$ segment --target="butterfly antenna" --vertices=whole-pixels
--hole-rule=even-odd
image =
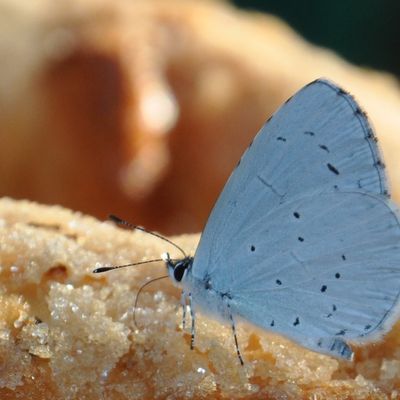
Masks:
[[[186,259],[187,256],[184,250],[179,246],[170,240],[163,236],[157,233],[148,230],[143,227],[129,223],[129,222],[125,221],[114,215],[109,215],[109,219],[118,225],[123,226],[124,226],[133,230],[139,230],[154,236],[172,245],[180,251]]]
[[[139,262],[126,264],[122,265],[106,267],[101,267],[97,268],[92,271],[94,273],[101,273],[106,272],[112,270],[128,267],[133,266],[150,263],[164,261],[163,259],[152,259],[154,260],[150,260]]]
[[[168,275],[167,275],[152,279],[149,281],[143,284],[139,289],[136,296],[135,301],[133,313],[133,318],[134,324],[138,329],[138,325],[136,321],[136,312],[139,296],[144,288],[150,284],[156,281],[163,279],[168,278]]]

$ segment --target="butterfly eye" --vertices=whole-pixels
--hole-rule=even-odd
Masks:
[[[175,267],[173,272],[175,280],[179,283],[182,279],[187,268],[187,264],[183,263],[178,263]]]

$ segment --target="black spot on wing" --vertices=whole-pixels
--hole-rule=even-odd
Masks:
[[[343,253],[342,256],[341,256],[343,261],[347,260],[346,259],[346,257]]]
[[[304,134],[310,136],[315,136],[315,133],[311,131],[305,131]]]
[[[253,245],[251,245],[250,249],[253,253],[255,250],[255,246]]]
[[[325,150],[328,154],[329,152],[329,150],[327,146],[325,145],[319,145],[319,147],[323,150]]]
[[[271,328],[272,327],[275,325],[275,321],[273,319],[270,324]]]
[[[380,160],[377,160],[374,164],[374,166],[380,168],[384,169],[386,167],[384,163]]]
[[[282,285],[282,284],[281,280],[278,279],[275,281],[277,285]]]
[[[286,142],[286,138],[280,136],[276,138],[278,139],[277,140],[279,141]]]
[[[336,272],[338,273],[335,273],[335,278],[338,279],[341,277],[340,273]]]
[[[366,135],[366,139],[369,140],[374,141],[376,143],[378,142],[378,138],[376,136],[372,131],[368,131],[370,132]]]
[[[346,331],[347,330],[343,329],[339,331],[334,335],[337,336],[345,336],[346,332]]]
[[[357,106],[355,110],[354,111],[355,115],[364,117],[366,120],[368,117],[365,111],[361,109],[361,108]]]
[[[299,219],[300,218],[300,214],[298,212],[294,212],[293,215],[296,219]]]
[[[327,287],[326,285],[322,285],[320,291],[324,293],[325,291],[326,293]]]
[[[332,165],[333,164],[327,163],[327,166],[330,171],[337,175],[339,175],[340,174],[337,168]]]
[[[304,242],[304,238],[299,236],[298,239],[299,240],[297,241]]]
[[[296,317],[295,321],[293,322],[293,326],[296,326],[300,324],[299,317]]]

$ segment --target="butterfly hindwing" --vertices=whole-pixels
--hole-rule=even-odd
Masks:
[[[211,277],[211,284],[219,291],[229,293],[231,309],[237,314],[262,327],[279,332],[310,347],[310,338],[325,338],[330,337],[357,342],[376,338],[389,329],[393,320],[399,314],[400,278],[400,226],[398,212],[388,200],[373,194],[354,192],[334,192],[319,195],[307,195],[280,206],[254,221],[237,237],[237,244],[229,245],[231,273],[223,277],[217,274]]]

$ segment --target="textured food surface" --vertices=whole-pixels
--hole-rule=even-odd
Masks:
[[[356,348],[355,362],[351,363],[308,351],[283,338],[257,329],[243,322],[238,323],[238,339],[245,361],[244,368],[239,365],[230,328],[198,313],[195,349],[190,351],[190,331],[183,332],[178,290],[173,287],[169,279],[161,280],[147,286],[141,293],[136,309],[136,326],[133,319],[134,303],[139,286],[150,279],[166,274],[163,264],[147,264],[99,275],[92,275],[92,268],[157,258],[166,250],[175,258],[179,255],[168,244],[144,233],[124,231],[107,222],[100,222],[90,217],[55,206],[46,206],[3,198],[0,202],[0,399],[107,399],[182,398],[361,399],[397,399],[400,395],[400,323],[381,342]],[[193,255],[198,239],[198,235],[175,237],[176,242]]]

